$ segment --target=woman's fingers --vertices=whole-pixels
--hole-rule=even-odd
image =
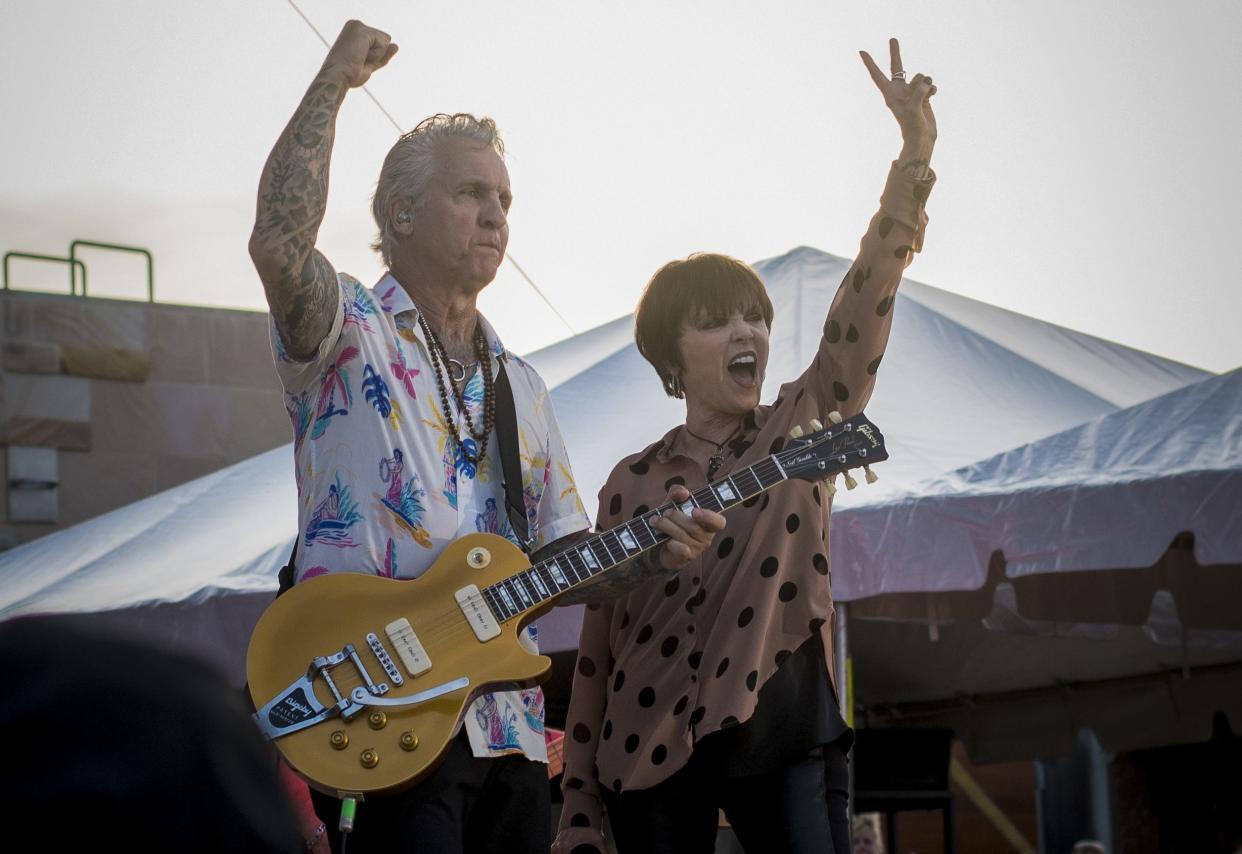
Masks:
[[[904,78],[904,69],[902,63],[899,43],[896,38],[890,38],[889,42],[890,58],[890,68],[893,80]]]
[[[877,86],[883,93],[889,83],[888,77],[882,72],[868,52],[859,50],[859,53],[870,75]]]

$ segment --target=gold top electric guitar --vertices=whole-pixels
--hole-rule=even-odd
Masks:
[[[535,684],[550,668],[549,658],[528,652],[518,641],[524,627],[563,594],[668,539],[649,523],[672,506],[666,504],[611,530],[592,536],[532,566],[526,556],[505,538],[489,534],[469,535],[449,545],[423,576],[409,582],[351,573],[326,574],[296,585],[269,605],[251,636],[246,670],[258,725],[299,775],[317,789],[341,798],[400,791],[425,777],[443,756],[472,700],[481,693]],[[812,420],[813,434],[796,434],[780,452],[696,490],[680,509],[725,510],[788,479],[822,480],[861,466],[874,481],[869,465],[887,458],[881,433],[861,414],[843,422],[833,412],[828,429]]]

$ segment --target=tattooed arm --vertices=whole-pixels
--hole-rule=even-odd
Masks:
[[[299,106],[269,156],[261,178],[255,224],[249,243],[250,255],[263,283],[272,315],[286,352],[294,359],[310,358],[330,329],[338,295],[336,275],[329,261],[313,247],[325,212],[328,185],[329,163],[334,139],[336,118],[348,89],[363,85],[372,72],[385,65],[398,49],[387,34],[350,20],[341,32]]]

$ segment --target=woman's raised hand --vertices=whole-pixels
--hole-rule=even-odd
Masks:
[[[936,122],[930,103],[930,97],[938,91],[931,77],[919,73],[908,79],[902,61],[898,40],[894,38],[889,41],[891,74],[885,75],[867,51],[860,51],[860,55],[878,89],[900,125],[903,137],[907,141],[934,141],[937,133]]]

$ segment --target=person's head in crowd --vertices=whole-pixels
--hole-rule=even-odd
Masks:
[[[852,824],[852,854],[884,854],[884,844],[881,832],[878,814],[872,813],[855,815]]]
[[[39,840],[31,850],[100,850],[202,852],[301,852],[305,848],[279,781],[274,753],[263,741],[242,704],[240,693],[206,664],[88,626],[82,617],[21,617],[0,624],[0,659],[5,662],[5,696],[0,708],[0,738],[5,743],[6,769],[0,790],[11,824]]]

